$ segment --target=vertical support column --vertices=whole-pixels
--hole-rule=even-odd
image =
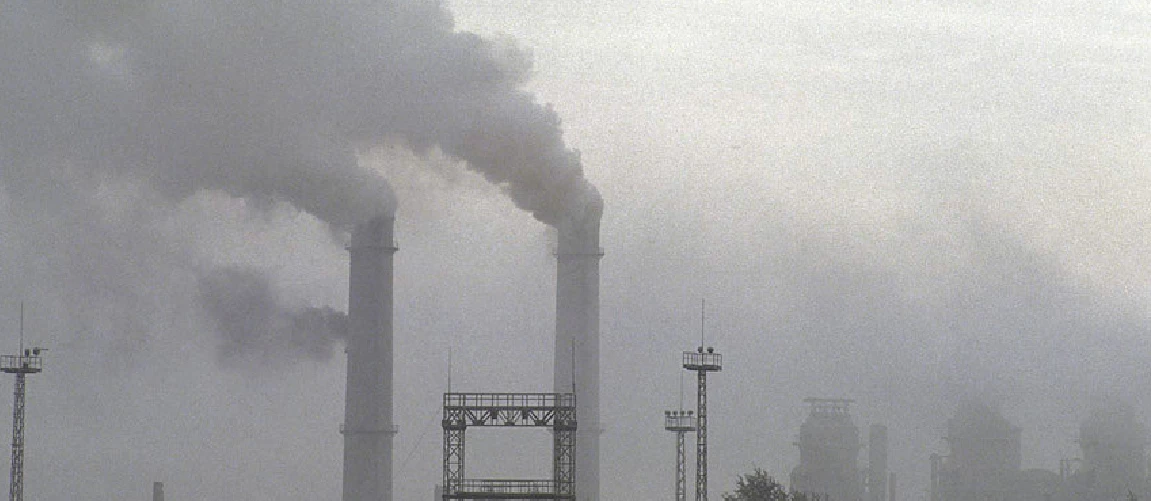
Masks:
[[[445,419],[444,436],[444,453],[442,497],[444,501],[451,499],[451,495],[458,491],[465,474],[465,428],[463,424],[449,426]]]
[[[676,501],[686,501],[686,461],[685,438],[686,432],[682,431],[676,431],[676,468],[675,491],[675,497]]]
[[[14,392],[11,463],[10,482],[10,501],[22,501],[23,495],[23,468],[25,400],[25,373],[17,371]]]
[[[396,251],[393,238],[394,219],[390,215],[377,217],[355,227],[348,250],[350,255],[347,354],[348,358],[344,439],[343,501],[391,501],[393,494],[393,441],[396,430],[393,420],[393,256]]]
[[[441,496],[443,501],[450,499],[459,491],[465,474],[465,437],[467,425],[465,405],[465,400],[448,392],[444,397],[443,415],[442,426],[444,431],[443,452],[443,472]]]
[[[564,499],[575,499],[577,458],[577,430],[574,406],[568,410],[558,410],[553,428],[553,476],[556,494],[562,496],[569,496]],[[557,398],[561,398],[557,393]]]
[[[708,501],[707,484],[707,409],[706,370],[698,370],[697,409],[697,461],[696,484],[696,501]]]

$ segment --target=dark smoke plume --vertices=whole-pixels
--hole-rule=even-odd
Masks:
[[[346,314],[326,307],[312,307],[292,308],[277,297],[267,274],[251,268],[219,267],[199,276],[199,301],[224,340],[219,349],[220,358],[225,362],[252,355],[274,358],[287,354],[304,355],[316,359],[325,359],[331,355],[333,345],[344,338],[347,328]]]

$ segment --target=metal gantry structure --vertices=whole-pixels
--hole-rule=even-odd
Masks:
[[[676,434],[676,460],[675,483],[675,501],[686,501],[686,461],[685,438],[686,433],[697,429],[693,411],[665,411],[665,429]]]
[[[707,373],[720,371],[722,367],[722,358],[719,353],[715,353],[714,348],[699,346],[695,352],[687,351],[683,353],[683,369],[696,372],[698,377],[697,398],[697,423],[696,427],[697,435],[696,501],[708,501],[707,482],[707,389],[706,381]]]
[[[10,501],[23,501],[23,479],[24,445],[26,375],[42,372],[41,348],[22,349],[22,355],[6,355],[0,356],[0,372],[15,374],[16,378],[14,393],[10,484]]]
[[[452,393],[444,393],[442,426],[444,431],[442,500],[575,500],[576,399],[574,393]],[[468,479],[465,475],[465,433],[468,427],[549,427],[553,433],[553,478],[549,480],[491,480]]]

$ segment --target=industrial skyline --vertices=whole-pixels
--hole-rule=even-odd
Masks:
[[[947,454],[947,421],[968,396],[992,403],[1018,428],[1021,468],[1056,471],[1061,459],[1083,457],[1076,440],[1097,396],[1126,401],[1141,420],[1150,415],[1151,285],[1151,186],[1147,131],[1151,107],[1151,11],[1140,2],[988,1],[602,2],[511,0],[338,2],[185,0],[95,0],[88,2],[17,2],[0,9],[0,326],[17,326],[17,303],[27,302],[30,340],[51,349],[50,369],[29,379],[24,499],[140,499],[160,480],[169,499],[334,499],[341,496],[350,238],[353,226],[381,212],[395,215],[394,340],[394,498],[423,500],[442,479],[439,416],[452,351],[452,391],[557,391],[566,347],[556,343],[562,216],[601,212],[598,243],[575,254],[598,254],[598,316],[598,370],[574,370],[600,392],[583,440],[598,442],[601,501],[659,499],[669,495],[670,446],[659,416],[677,403],[678,352],[697,347],[698,301],[708,298],[708,345],[723,351],[726,363],[709,388],[708,485],[715,500],[754,465],[783,477],[797,464],[796,431],[807,415],[803,397],[852,397],[855,422],[888,425],[888,469],[899,474],[899,499],[926,499],[931,491],[929,453]],[[547,478],[550,435],[529,431],[515,443],[475,432],[468,450],[507,461],[469,463],[470,473]]]

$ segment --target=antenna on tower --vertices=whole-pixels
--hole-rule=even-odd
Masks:
[[[683,409],[684,401],[683,403],[684,397],[684,388],[683,375],[682,371],[679,375],[679,410],[682,411]]]
[[[700,332],[701,340],[700,347],[705,346],[705,339],[706,311],[706,298],[701,298],[701,327]]]
[[[451,394],[452,368],[453,370],[452,353],[452,347],[453,346],[449,345],[448,359],[447,378],[447,392]]]
[[[574,336],[571,340],[571,370],[572,376],[571,380],[572,392],[573,396],[576,396],[576,362],[575,341]]]
[[[20,343],[19,346],[19,353],[23,353],[24,348],[24,303],[22,300],[20,303],[19,332]]]

